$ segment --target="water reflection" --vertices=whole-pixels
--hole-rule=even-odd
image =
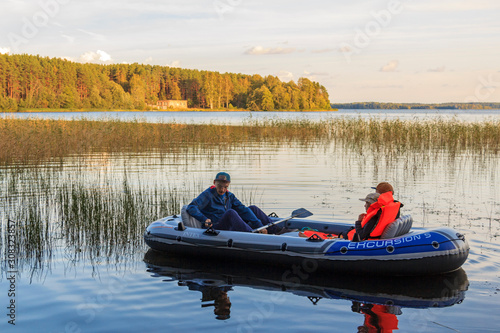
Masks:
[[[398,320],[396,315],[402,315],[401,307],[392,305],[366,304],[354,301],[351,308],[353,312],[364,314],[365,317],[363,325],[358,327],[358,332],[368,333],[369,332],[391,332],[398,329]]]
[[[236,111],[232,112],[224,111],[219,112],[173,111],[164,112],[160,111],[150,112],[136,111],[72,112],[34,112],[12,113],[0,113],[0,118],[13,117],[20,119],[32,118],[77,120],[82,118],[96,120],[144,121],[152,123],[173,122],[185,124],[226,124],[237,125],[244,124],[252,119],[263,120],[281,119],[323,121],[334,118],[343,117],[374,117],[384,119],[401,119],[414,120],[443,119],[448,120],[461,119],[469,121],[482,121],[492,119],[498,116],[500,110],[449,110],[441,109],[417,110],[413,109],[407,110],[371,109],[356,110],[345,109],[331,112],[286,112],[252,111],[246,112]]]
[[[200,291],[202,294],[201,303],[202,301],[202,307],[208,307],[213,306],[214,310],[215,318],[221,320],[225,320],[230,318],[230,313],[231,303],[228,295],[228,291],[232,290],[232,285],[220,284],[221,280],[203,280],[193,279],[195,280],[179,281],[178,286],[187,286],[189,290]]]
[[[313,306],[326,300],[348,300],[352,311],[364,315],[363,324],[358,327],[359,332],[374,332],[383,329],[386,333],[398,328],[398,316],[403,315],[405,308],[416,308],[421,309],[451,306],[462,303],[469,285],[467,275],[463,269],[444,275],[425,277],[386,277],[382,278],[361,276],[341,276],[322,274],[312,274],[301,276],[300,281],[285,279],[290,270],[277,267],[227,261],[187,258],[180,256],[170,256],[150,249],[145,255],[144,260],[153,277],[162,278],[167,282],[176,282],[180,286],[187,286],[189,290],[196,290],[201,292],[202,307],[214,306],[215,319],[229,319],[231,304],[228,293],[234,289],[241,287],[246,287],[273,292],[287,292],[302,297],[307,297]]]

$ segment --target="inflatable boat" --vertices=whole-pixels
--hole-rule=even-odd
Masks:
[[[182,255],[172,256],[166,256],[159,252],[150,249],[145,255],[144,260],[152,277],[159,278],[166,282],[175,282],[180,286],[186,286],[191,290],[196,290],[205,294],[214,294],[214,290],[228,291],[241,287],[245,287],[279,293],[284,292],[291,293],[300,297],[307,297],[315,305],[321,300],[331,299],[344,300],[366,304],[376,304],[409,308],[426,308],[447,307],[462,303],[469,285],[468,279],[465,271],[461,268],[453,272],[436,276],[402,277],[371,277],[368,284],[366,277],[341,274],[333,275],[328,273],[322,274],[293,273],[293,269],[272,265],[266,265],[244,262],[233,262],[229,263],[213,258],[200,258],[186,257]]]
[[[319,237],[300,237],[298,230],[316,230],[328,234],[337,234],[351,226],[346,224],[318,221],[301,218],[292,218],[283,223],[287,230],[296,230],[279,235],[218,230],[201,228],[201,224],[188,215],[183,207],[181,214],[162,218],[150,224],[143,235],[148,246],[157,251],[202,257],[218,258],[224,260],[246,261],[300,268],[308,272],[324,271],[354,274],[366,274],[400,276],[437,275],[458,270],[468,257],[469,246],[464,236],[451,228],[443,227],[410,231],[413,219],[408,214],[388,225],[380,239],[355,242],[338,238],[326,239]]]

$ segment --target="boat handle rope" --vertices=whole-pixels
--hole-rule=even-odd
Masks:
[[[212,226],[211,226],[204,231],[203,234],[211,236],[217,236],[220,232],[214,229],[212,224]]]
[[[307,241],[314,242],[321,242],[325,240],[319,236],[315,233],[311,235],[307,240]]]

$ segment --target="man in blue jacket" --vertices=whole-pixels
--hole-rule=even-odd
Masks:
[[[239,201],[233,193],[228,191],[231,179],[229,174],[225,172],[219,172],[214,179],[214,185],[204,191],[188,205],[187,212],[196,219],[201,222],[203,229],[212,226],[216,229],[223,230],[239,231],[250,232],[254,229],[263,226],[262,222],[269,224],[271,221],[264,212],[255,206],[247,207]],[[278,226],[273,226],[269,228],[271,233],[275,233],[282,228]],[[260,233],[267,233],[267,229],[263,229]]]

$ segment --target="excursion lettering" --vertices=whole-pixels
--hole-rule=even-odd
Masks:
[[[411,242],[415,240],[420,240],[423,235],[414,235],[406,237],[392,240],[378,240],[359,242],[350,242],[347,246],[348,249],[365,249],[382,248],[386,247],[390,245],[397,245]],[[424,234],[426,239],[432,236],[429,234]]]

